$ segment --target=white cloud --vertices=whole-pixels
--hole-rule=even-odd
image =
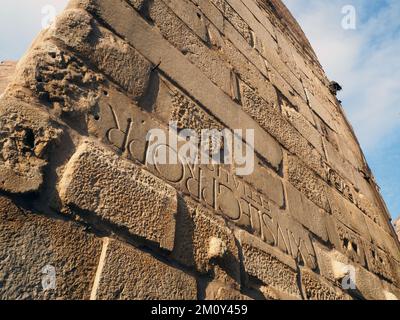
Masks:
[[[396,0],[388,0],[375,3],[370,1],[354,0],[336,0],[332,1],[308,0],[283,0],[299,22],[305,32],[318,56],[329,78],[338,82],[343,86],[344,90],[339,97],[343,102],[343,106],[355,129],[361,143],[366,151],[371,151],[400,124],[400,112],[399,108],[400,100],[400,2]],[[356,8],[357,16],[357,30],[344,30],[340,24],[343,18],[342,7],[349,4]]]

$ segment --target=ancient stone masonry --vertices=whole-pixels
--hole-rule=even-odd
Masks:
[[[399,218],[394,222],[394,226],[397,234],[400,240],[400,218]]]
[[[8,62],[0,64],[0,299],[384,299],[400,299],[400,245],[386,208],[354,134],[309,43],[294,18],[279,0],[72,0],[53,26],[41,33],[17,66]],[[167,130],[172,121],[178,130],[191,129],[198,133],[205,129],[254,130],[254,144],[249,135],[240,136],[240,145],[254,148],[254,171],[247,175],[238,175],[239,164],[211,164],[189,163],[179,158],[176,164],[164,164],[153,161],[162,149],[176,155],[178,146],[167,140],[150,149],[147,137],[152,129]]]

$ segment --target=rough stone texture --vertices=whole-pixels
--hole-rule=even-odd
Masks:
[[[74,223],[35,214],[19,207],[4,196],[0,196],[0,299],[64,299],[68,300],[75,299],[89,299],[101,250],[101,242],[94,236],[86,232],[83,227]],[[55,289],[44,290],[43,280],[46,284],[45,266],[51,266],[55,268]]]
[[[33,106],[16,99],[8,98],[3,98],[0,102],[0,145],[1,149],[0,160],[0,190],[13,193],[23,193],[37,191],[42,186],[43,180],[43,170],[48,163],[48,159],[53,146],[57,143],[62,133],[61,126],[51,119],[49,115],[41,110],[39,106]]]
[[[243,294],[239,291],[234,288],[228,286],[218,281],[214,281],[208,284],[207,285],[206,290],[206,294],[205,299],[208,300],[252,300],[251,298]]]
[[[301,280],[303,289],[305,294],[305,298],[308,300],[348,300],[350,297],[345,294],[339,289],[326,281],[323,278],[319,277],[309,270],[305,269],[301,269]]]
[[[96,278],[91,297],[92,299],[107,300],[129,300],[146,299],[169,300],[195,300],[197,297],[196,279],[195,278],[156,259],[149,254],[129,246],[118,241],[106,238],[104,241],[102,255],[102,259],[97,270]]]
[[[400,218],[399,218],[394,222],[394,226],[399,239],[400,241]]]
[[[4,92],[7,86],[11,81],[16,67],[16,62],[12,61],[1,61],[0,64],[0,95]]]
[[[42,31],[18,65],[8,62],[0,64],[0,298],[25,299],[277,299],[396,299],[400,297],[400,246],[388,212],[357,140],[340,103],[329,89],[329,81],[301,28],[280,0],[72,0],[51,28]],[[244,176],[239,175],[240,164],[190,164],[181,156],[175,164],[151,163],[157,153],[164,148],[173,155],[185,141],[178,142],[157,140],[157,149],[151,150],[148,132],[153,129],[167,130],[170,121],[176,122],[178,134],[189,128],[198,134],[205,130],[254,130],[254,144],[247,132],[237,145],[254,147],[254,171]],[[49,263],[56,268],[58,286],[43,293],[41,269]],[[211,138],[211,150],[220,156],[222,148],[228,144]],[[355,288],[345,289],[341,283],[349,275],[355,275]]]
[[[175,229],[175,215],[177,211],[177,198],[176,191],[157,178],[131,163],[121,160],[111,152],[88,142],[80,146],[67,165],[59,185],[60,197],[63,202],[77,211],[82,210],[81,215],[90,217],[93,213],[102,220],[118,227],[126,229],[131,233],[157,243],[165,249],[172,250],[174,241]]]
[[[260,280],[266,285],[267,285],[294,297],[300,297],[300,291],[297,285],[297,274],[295,261],[290,257],[283,254],[254,237],[243,231],[239,231],[236,235],[241,245],[243,258],[244,269],[247,274]]]
[[[182,199],[180,204],[179,213],[177,220],[177,230],[174,249],[172,256],[180,262],[190,267],[194,266],[199,272],[204,273],[213,272],[216,279],[226,282],[231,282],[230,278],[240,282],[240,264],[238,251],[232,231],[226,226],[223,220],[216,217],[205,208],[190,201]]]

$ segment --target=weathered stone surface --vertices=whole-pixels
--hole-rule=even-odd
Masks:
[[[12,61],[0,61],[0,95],[4,92],[7,86],[11,81],[16,67],[16,62]]]
[[[60,197],[64,204],[74,209],[81,210],[83,216],[93,214],[97,218],[120,228],[126,228],[130,233],[155,242],[165,249],[172,250],[174,241],[175,229],[175,215],[177,211],[177,198],[176,191],[154,176],[135,165],[120,159],[111,152],[92,143],[86,142],[79,147],[67,165],[59,185],[59,191]]]
[[[186,0],[184,1],[168,1],[157,0],[149,4],[148,17],[156,24],[164,38],[168,40],[172,45],[185,55],[188,60],[196,66],[214,83],[226,93],[230,94],[230,66],[219,57],[218,53],[208,49],[206,44],[201,41],[207,42],[207,38],[205,22],[197,16],[195,6]],[[189,13],[192,17],[187,17]]]
[[[227,286],[223,283],[216,281],[210,282],[212,283],[207,284],[206,290],[206,294],[205,299],[208,300],[254,300],[249,297],[241,293],[241,292],[234,288]]]
[[[366,225],[365,216],[356,206],[342,197],[336,190],[330,189],[328,192],[328,196],[329,202],[331,209],[332,215],[337,219],[341,221],[347,226],[369,241],[371,238],[370,234]]]
[[[344,293],[338,288],[334,286],[325,280],[321,277],[309,270],[302,268],[301,271],[301,282],[305,296],[306,300],[350,300],[350,297]]]
[[[143,57],[133,48],[129,44],[118,37],[108,30],[102,27],[85,11],[71,9],[64,12],[57,20],[54,31],[48,36],[62,42],[71,49],[75,51],[82,59],[86,59],[104,74],[131,95],[135,101],[139,101],[146,91],[149,84],[150,75],[153,65]]]
[[[148,254],[116,240],[105,238],[103,244],[102,257],[96,275],[95,283],[91,294],[91,298],[97,300],[130,300],[147,299],[170,300],[193,300],[197,299],[197,294],[196,279],[180,270],[167,265]]]
[[[238,251],[232,231],[226,226],[223,220],[215,216],[207,209],[187,199],[181,199],[179,206],[179,213],[177,217],[177,230],[172,257],[184,264],[190,267],[194,266],[200,273],[208,273],[213,271],[216,279],[227,282],[232,278],[240,282],[240,264]]]
[[[345,255],[334,249],[330,250],[326,248],[322,245],[316,242],[315,241],[314,247],[316,254],[321,275],[327,279],[331,280],[334,283],[340,284],[340,283],[344,277],[349,275],[350,268],[354,266]]]
[[[330,208],[327,195],[327,186],[321,178],[319,177],[302,162],[299,158],[295,156],[289,155],[288,158],[287,171],[288,169],[288,181],[297,189],[303,193],[306,197],[312,201],[321,208],[330,213]]]
[[[347,227],[341,222],[333,218],[332,220],[335,226],[338,237],[338,243],[334,243],[335,248],[350,258],[351,261],[358,263],[366,268],[366,260],[362,237],[357,234]]]
[[[276,141],[241,110],[237,108],[235,103],[217,87],[193,65],[175,48],[171,45],[159,34],[154,31],[132,8],[128,7],[125,3],[118,1],[113,8],[109,7],[107,2],[96,0],[97,7],[95,11],[99,18],[104,20],[119,34],[124,36],[126,40],[130,43],[150,61],[156,65],[161,62],[158,68],[169,75],[173,80],[180,84],[203,105],[218,119],[224,119],[223,123],[230,128],[241,129],[253,129],[255,134],[254,148],[261,155],[273,166],[278,168],[282,159],[282,150]],[[230,109],[230,113],[225,112],[227,105]]]
[[[394,222],[394,226],[397,234],[399,238],[400,241],[400,218],[399,218]]]
[[[21,193],[34,192],[39,190],[43,183],[43,171],[48,163],[49,156],[51,149],[57,142],[62,134],[61,126],[51,119],[49,115],[37,106],[33,106],[18,100],[9,98],[2,98],[0,102],[0,146],[1,150],[0,157],[0,189],[7,192],[14,193]]]
[[[65,50],[47,38],[47,33],[43,32],[34,43],[32,48],[23,58],[19,63],[19,68],[16,70],[14,78],[5,94],[13,97],[17,97],[29,103],[38,103],[52,110],[54,114],[59,115],[71,114],[78,116],[92,110],[95,106],[97,100],[101,94],[100,88],[104,81],[105,76],[92,70],[76,55]]]
[[[101,250],[101,241],[84,231],[83,227],[73,223],[51,218],[33,213],[19,207],[4,196],[0,196],[0,299],[39,299],[89,299],[92,286]],[[51,284],[52,269],[55,271],[55,288],[48,288],[45,284]]]
[[[12,78],[12,63],[0,64],[0,192],[6,196],[0,197],[0,296],[5,298],[138,299],[397,299],[400,291],[400,245],[390,222],[390,218],[358,142],[339,102],[329,89],[330,82],[300,27],[280,0],[261,1],[256,0],[72,0],[51,28],[43,30],[19,63]],[[255,139],[252,144],[251,132],[245,132],[237,147],[250,146],[255,169],[239,175],[242,164],[223,161],[219,163],[188,163],[182,154],[174,164],[152,163],[159,151],[169,151],[171,157],[186,141],[173,142],[173,132],[167,132],[171,121],[180,134],[190,129],[198,135],[204,130],[253,130]],[[42,267],[47,263],[56,266],[57,290],[40,291]],[[211,138],[211,149],[222,159],[224,147],[232,143]],[[356,289],[346,289],[341,281],[354,274]],[[155,129],[166,134],[165,140],[157,135],[157,149],[149,140]],[[235,156],[241,151],[229,150]]]
[[[260,280],[267,285],[277,289],[295,297],[300,297],[300,291],[297,285],[297,281],[296,262],[290,257],[283,254],[254,237],[244,231],[240,231],[235,234],[241,244],[244,268],[247,274]]]
[[[326,227],[328,220],[326,219],[327,213],[317,207],[314,203],[309,200],[301,193],[290,184],[286,182],[286,188],[287,200],[289,208],[290,215],[294,217],[297,221],[324,241],[328,241],[328,232]]]

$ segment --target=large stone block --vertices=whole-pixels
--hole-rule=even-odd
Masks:
[[[297,267],[295,261],[291,257],[286,255],[272,247],[264,243],[260,240],[244,231],[239,231],[235,233],[240,244],[243,258],[243,264],[245,272],[250,276],[258,279],[267,285],[292,296],[300,298],[301,296],[300,290],[297,284]]]
[[[48,299],[61,299],[72,300],[89,299],[101,251],[101,241],[87,232],[80,225],[62,220],[58,217],[51,218],[33,213],[19,207],[7,198],[1,195],[0,200],[0,299],[33,299],[37,300]]]
[[[212,213],[212,211],[186,198],[180,200],[179,213],[177,217],[177,230],[174,249],[172,255],[173,258],[190,267],[194,267],[201,273],[208,273],[213,272],[215,278],[225,282],[232,282],[230,279],[240,282],[240,264],[238,251],[232,231],[226,225],[224,220]]]
[[[91,299],[96,300],[161,300],[193,300],[197,299],[197,287],[195,278],[176,268],[169,266],[156,258],[133,247],[113,239],[105,238],[104,240],[101,260],[96,275],[95,283],[91,295]]]
[[[144,56],[166,74],[198,101],[212,114],[219,120],[223,119],[223,122],[227,127],[237,129],[253,129],[255,137],[254,149],[270,163],[274,167],[278,169],[282,160],[282,151],[278,143],[255,122],[251,117],[247,115],[233,102],[229,96],[216,86],[195,66],[188,61],[185,56],[170,44],[157,32],[142,19],[136,11],[127,4],[121,1],[117,1],[111,9],[107,2],[103,0],[92,0],[88,2],[96,5],[94,12],[98,18],[104,21],[118,34],[122,36]],[[90,11],[92,7],[86,3],[78,1],[78,6],[84,6]],[[229,113],[225,112],[229,107]]]
[[[326,218],[327,213],[322,210],[309,200],[301,193],[289,183],[285,183],[287,198],[288,210],[291,216],[295,218],[301,224],[320,238],[326,242],[329,238],[327,228],[328,221]]]
[[[230,66],[222,59],[218,53],[210,49],[206,44],[208,40],[206,32],[205,22],[200,19],[197,15],[195,6],[186,1],[169,1],[155,0],[149,7],[148,13],[149,17],[155,24],[161,32],[162,36],[166,39],[176,48],[192,63],[200,69],[210,80],[227,94],[230,94]],[[199,40],[199,29],[202,24],[201,38]],[[193,15],[190,20],[187,16],[189,14]]]
[[[327,189],[328,187],[324,181],[304,164],[305,163],[295,156],[289,155],[287,168],[288,174],[288,180],[294,187],[300,191],[309,199],[321,208],[328,212],[331,211],[328,200],[327,193]]]
[[[338,251],[334,249],[329,249],[321,244],[314,242],[314,247],[316,254],[320,272],[321,275],[335,283],[339,286],[345,276],[351,276],[350,272],[351,268],[354,268],[354,263],[351,263],[348,257]]]
[[[351,300],[350,296],[349,296],[343,292],[338,288],[313,272],[305,268],[301,268],[301,281],[306,300]]]
[[[278,111],[277,106],[259,96],[254,90],[242,82],[242,94],[243,110],[259,123],[262,128],[268,132],[274,137],[286,148],[293,153],[301,157],[306,164],[317,172],[322,174],[321,164],[322,160],[321,156],[299,132],[291,125],[289,121],[285,119],[283,115]]]
[[[174,241],[175,229],[175,215],[177,211],[177,197],[176,190],[166,184],[161,180],[132,163],[120,159],[114,153],[87,141],[79,147],[67,165],[59,185],[59,195],[65,205],[77,210],[77,213],[87,217],[93,215],[95,219],[99,219],[131,233],[157,243],[164,249],[172,250]]]
[[[38,106],[33,106],[18,100],[4,97],[0,101],[0,180],[0,190],[12,193],[21,193],[34,192],[38,191],[43,184],[43,170],[47,166],[52,149],[57,143],[63,131],[61,126],[52,119],[49,114]]]
[[[58,41],[62,41],[69,49],[74,51],[83,59],[98,69],[112,81],[117,84],[130,95],[131,95],[134,101],[139,101],[141,97],[145,94],[149,84],[150,75],[153,65],[143,57],[130,45],[105,28],[100,26],[86,11],[70,9],[65,11],[56,21],[55,27],[48,36],[53,40]]]
[[[367,241],[371,240],[370,234],[366,224],[365,217],[364,213],[348,200],[342,196],[335,190],[331,187],[327,192],[332,214],[335,218],[343,223],[357,233],[363,236]]]
[[[15,76],[6,93],[6,96],[17,97],[26,102],[31,103],[40,104],[50,109],[53,114],[58,115],[73,115],[77,116],[73,124],[74,128],[83,125],[77,121],[81,115],[90,112],[95,106],[97,100],[101,94],[101,88],[104,83],[105,76],[89,68],[82,58],[50,40],[48,37],[48,33],[44,31],[34,43],[31,49],[19,62],[19,66],[15,72]]]

